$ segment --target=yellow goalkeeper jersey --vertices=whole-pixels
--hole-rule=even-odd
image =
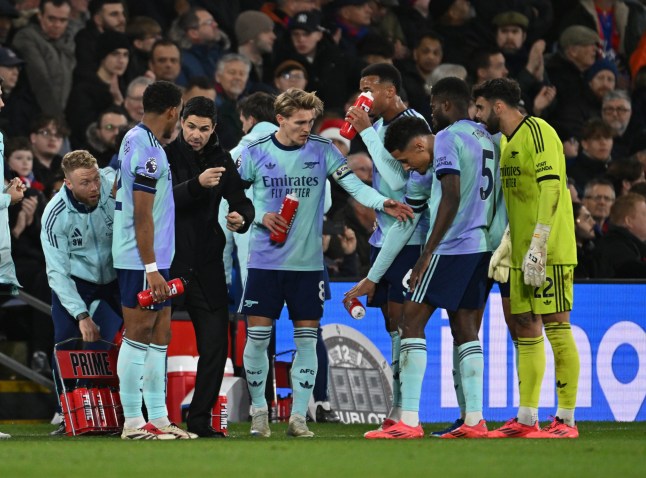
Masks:
[[[571,197],[568,191],[565,160],[562,143],[554,129],[546,122],[539,118],[527,116],[508,139],[503,135],[501,139],[501,156],[500,165],[502,186],[509,220],[512,246],[512,268],[521,268],[524,256],[529,248],[538,217],[541,181],[558,180],[560,193],[547,247],[547,265],[560,264],[576,264],[576,247]]]

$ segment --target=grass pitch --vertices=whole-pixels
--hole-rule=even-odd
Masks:
[[[0,478],[101,477],[165,476],[184,477],[315,477],[453,477],[582,477],[643,477],[646,469],[646,423],[579,422],[581,437],[575,440],[444,440],[428,438],[408,441],[362,439],[363,433],[372,428],[367,425],[310,424],[310,428],[317,434],[315,439],[294,439],[285,436],[286,423],[272,424],[272,437],[266,440],[248,436],[249,424],[232,424],[230,429],[231,439],[160,442],[127,442],[115,437],[48,437],[51,425],[0,425],[0,431],[14,435],[11,440],[0,440]],[[425,431],[443,428],[443,424],[426,424]],[[490,423],[490,430],[500,424]]]

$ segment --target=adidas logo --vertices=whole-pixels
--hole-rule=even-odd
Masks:
[[[270,170],[274,169],[276,166],[276,164],[274,163],[269,163],[265,164],[265,167]]]
[[[305,383],[301,382],[299,382],[299,385],[303,388],[308,389],[312,389],[314,385],[309,383],[307,380]]]
[[[543,303],[544,305],[548,305],[551,304],[552,301],[550,300],[544,300]]]
[[[556,384],[557,388],[561,389],[566,387],[567,385],[567,383],[561,383],[559,379]]]
[[[250,387],[260,387],[263,383],[265,381],[250,381],[252,382],[248,382]]]
[[[81,246],[83,245],[83,241],[82,234],[78,228],[75,228],[73,232],[71,237],[72,239],[72,246]]]

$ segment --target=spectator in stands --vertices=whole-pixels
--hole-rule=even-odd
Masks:
[[[33,153],[28,139],[23,137],[7,138],[6,147],[4,153],[7,160],[7,166],[14,176],[20,179],[27,188],[31,188],[38,191],[43,192],[45,188],[44,184],[37,180],[33,172]]]
[[[584,90],[578,99],[563,99],[559,102],[558,107],[559,116],[575,131],[580,131],[587,121],[591,118],[597,118],[601,116],[602,99],[608,92],[614,90],[618,73],[614,62],[607,59],[598,59],[584,74],[584,79],[585,83]]]
[[[616,158],[625,158],[629,156],[632,149],[632,143],[639,137],[644,135],[643,127],[636,116],[632,114],[631,98],[626,90],[615,90],[607,92],[603,99],[601,109],[601,116],[604,122],[610,126],[613,130],[613,148],[612,155]]]
[[[306,66],[308,73],[308,91],[316,91],[318,96],[323,100],[327,112],[334,111],[340,114],[345,113],[343,107],[347,98],[355,91],[359,76],[359,67],[336,45],[331,36],[321,28],[321,13],[316,10],[305,12],[300,12],[291,19],[288,28],[290,34],[283,44],[277,46],[276,61],[281,62],[287,59],[292,59]]]
[[[120,132],[128,127],[128,119],[123,109],[117,105],[112,105],[100,113],[97,120],[91,124],[87,129],[86,140],[90,154],[96,158],[99,169],[108,166],[114,155],[118,153],[118,149],[116,141]]]
[[[635,159],[641,163],[646,173],[646,135],[642,134],[633,141],[632,146],[630,152],[630,157]]]
[[[451,77],[456,77],[466,81],[468,73],[465,67],[461,65],[450,63],[442,63],[436,67],[430,77],[429,81],[431,85],[431,87],[435,84],[440,80],[444,78]]]
[[[217,23],[209,11],[204,8],[194,7],[179,17],[178,26],[183,35],[180,45],[182,46],[181,61],[181,66],[184,78],[188,81],[194,77],[200,76],[209,78],[213,78],[218,61],[224,53],[223,40],[223,33],[219,28]]]
[[[613,130],[601,120],[596,118],[591,120],[584,126],[581,138],[581,150],[579,154],[572,165],[567,168],[567,174],[575,180],[580,193],[582,192],[588,181],[594,178],[602,176],[606,172],[608,164],[611,159],[611,154],[613,138]]]
[[[577,265],[574,270],[574,278],[595,278],[598,271],[593,253],[595,246],[595,233],[594,229],[595,223],[591,214],[585,206],[580,203],[573,203],[573,210],[575,230],[575,236],[577,248]]]
[[[411,0],[400,2],[400,6],[396,8],[397,17],[404,33],[406,37],[406,45],[411,51],[418,44],[422,35],[431,29],[432,24],[432,20],[429,14],[429,0]]]
[[[161,26],[154,19],[144,16],[132,17],[126,27],[125,33],[128,37],[132,47],[126,77],[131,80],[139,76],[148,76],[152,78],[153,74],[149,69],[150,53],[155,42],[162,38]]]
[[[338,0],[331,4],[334,11],[334,23],[333,27],[339,47],[353,57],[357,57],[357,43],[366,35],[370,32],[371,18],[371,6],[369,0]]]
[[[27,293],[47,303],[51,303],[51,294],[45,274],[45,261],[40,240],[41,221],[46,201],[42,192],[44,185],[35,179],[33,173],[33,157],[29,142],[26,138],[7,139],[5,154],[11,175],[19,178],[25,184],[24,199],[20,202],[9,207],[9,224],[11,232],[12,254],[18,279]],[[49,315],[30,308],[23,317],[30,332],[28,347],[29,364],[33,370],[47,375],[52,372],[49,363],[49,352],[53,346],[53,329]]]
[[[271,75],[273,72],[270,55],[272,51],[276,36],[273,30],[274,25],[271,19],[263,13],[255,11],[245,11],[238,16],[235,25],[236,40],[238,45],[237,52],[248,60],[252,66],[249,77],[249,81],[253,83],[264,82],[271,85]]]
[[[217,96],[216,103],[218,109],[219,123],[218,128],[221,145],[227,151],[234,147],[239,141],[242,136],[241,124],[236,107],[236,103],[243,95],[247,87],[251,65],[250,61],[245,56],[231,52],[220,59],[215,75]]]
[[[595,63],[598,51],[599,37],[595,31],[583,26],[577,25],[566,28],[561,34],[559,40],[560,50],[549,59],[545,66],[551,82],[556,88],[557,95],[556,99],[558,103],[549,118],[561,138],[580,137],[582,124],[589,116],[583,118],[577,106],[585,103],[586,84],[583,74]],[[573,104],[573,112],[566,107]]]
[[[490,79],[506,78],[509,72],[506,67],[505,62],[506,61],[502,51],[496,48],[476,49],[469,64],[471,71],[471,75],[473,79],[473,84],[478,84]]]
[[[181,70],[181,52],[178,46],[173,41],[161,39],[155,42],[151,50],[150,55],[149,67],[156,80],[163,80],[182,85],[186,85],[186,80]]]
[[[608,179],[612,181],[615,190],[615,194],[617,198],[628,193],[634,185],[646,181],[643,166],[636,158],[627,158],[626,159],[614,160],[608,166],[606,174]]]
[[[596,30],[600,37],[604,51],[610,58],[621,57],[628,58],[636,47],[644,30],[644,21],[646,21],[646,13],[643,6],[640,2],[620,0],[580,0],[568,14],[562,22],[561,26],[580,25]]]
[[[475,11],[469,0],[433,0],[429,6],[429,11],[434,23],[434,30],[443,37],[444,52],[443,61],[449,63],[455,63],[466,67],[475,49],[493,43],[492,34],[486,23],[478,21],[475,17]]]
[[[274,71],[274,85],[280,93],[281,93],[292,87],[304,90],[306,89],[308,79],[307,76],[307,71],[303,65],[293,60],[286,60],[276,67]]]
[[[126,35],[116,31],[107,31],[99,36],[96,46],[96,52],[99,65],[93,76],[85,75],[76,77],[72,93],[68,102],[67,113],[72,131],[71,139],[72,145],[75,149],[87,148],[87,139],[86,134],[88,126],[95,121],[101,112],[112,106],[122,106],[124,101],[125,85],[123,78],[128,65],[130,44]]]
[[[506,11],[495,16],[492,22],[495,27],[496,44],[501,50],[505,58],[505,65],[508,70],[509,77],[517,80],[521,88],[522,97],[533,116],[542,116],[545,111],[553,102],[556,96],[556,90],[550,84],[546,74],[543,55],[545,50],[546,44],[543,39],[536,40],[530,47],[527,43],[527,30],[530,23],[526,15],[516,11]]]
[[[69,23],[70,36],[75,37],[78,32],[85,27],[86,23],[90,18],[89,7],[89,0],[70,0],[71,9]]]
[[[597,238],[608,231],[608,220],[611,208],[614,203],[616,198],[613,186],[611,182],[604,178],[596,178],[591,180],[586,184],[583,196],[583,204],[590,212],[595,221],[595,233]]]
[[[432,86],[430,82],[430,78],[434,70],[442,63],[443,57],[443,52],[442,41],[436,33],[429,31],[420,34],[418,41],[413,45],[412,54],[412,59],[397,64],[398,69],[402,72],[403,87],[407,94],[409,106],[417,111],[430,121],[431,117],[430,96]]]
[[[76,61],[74,55],[74,43],[67,29],[70,12],[70,6],[68,0],[43,0],[39,8],[36,22],[31,22],[21,30],[16,33],[13,42],[16,51],[26,63],[25,68],[30,86],[39,108],[44,114],[62,117],[72,86],[72,74]]]
[[[267,2],[263,4],[260,10],[270,18],[274,24],[274,29],[277,39],[281,39],[289,34],[287,28],[291,19],[299,12],[310,11],[319,7],[317,0],[278,0],[274,2]]]
[[[2,95],[3,101],[6,101],[16,86],[21,69],[25,62],[10,49],[4,47],[0,47],[0,75],[3,79],[2,90]]]
[[[395,53],[395,49],[391,41],[372,30],[357,42],[357,56],[362,66],[366,66],[377,63],[386,63],[393,64],[393,60]]]
[[[327,119],[322,122],[318,134],[323,137],[331,140],[332,142],[344,156],[348,155],[350,148],[350,141],[339,133],[345,122],[345,121],[341,119]],[[354,174],[357,174],[356,170]]]
[[[398,0],[372,0],[371,8],[372,6],[371,23],[373,28],[378,35],[389,42],[394,48],[394,59],[401,60],[408,57],[410,52],[407,43],[407,39],[394,8],[399,5]]]
[[[642,279],[646,278],[646,198],[640,194],[629,193],[617,199],[612,207],[610,215],[611,225],[607,234],[602,237],[597,243],[596,256],[599,263],[599,277],[605,278]]]
[[[359,276],[367,272],[370,266],[370,256],[371,252],[370,248],[369,239],[373,232],[376,219],[375,211],[359,204],[354,198],[350,197],[345,201],[336,205],[334,211],[329,211],[332,222],[340,222],[350,229],[354,231],[357,239],[357,247],[356,251],[359,259]],[[372,178],[372,160],[368,154],[362,152],[348,156],[348,165],[360,180],[367,184],[371,184]]]
[[[183,97],[183,102],[185,103],[190,99],[196,96],[203,96],[215,101],[216,99],[216,92],[213,80],[202,76],[197,76],[190,79],[189,80],[184,90]]]
[[[141,121],[144,112],[143,107],[143,94],[148,85],[154,83],[152,79],[141,75],[130,82],[126,90],[126,96],[124,100],[124,108],[128,116],[129,124],[132,126]]]
[[[0,45],[4,46],[8,46],[13,30],[13,19],[20,17],[18,12],[10,0],[0,0]]]
[[[63,138],[70,134],[67,126],[62,119],[47,115],[40,115],[31,122],[30,129],[29,139],[31,143],[34,157],[34,164],[33,168],[35,179],[42,183],[46,184],[53,175],[59,172],[62,158],[60,154],[63,143]]]
[[[76,34],[75,39],[75,54],[77,62],[77,68],[76,75],[84,75],[93,76],[99,65],[99,60],[97,57],[97,42],[100,35],[107,31],[113,31],[125,33],[126,29],[126,16],[123,0],[91,0],[89,3],[89,9],[90,17],[85,27]]]
[[[607,59],[603,58],[596,61],[585,73],[585,78],[594,96],[595,103],[600,111],[601,103],[606,94],[607,94],[616,88],[618,72],[615,63]]]
[[[34,99],[28,84],[22,78],[20,82],[20,87],[16,87],[19,83],[19,79],[25,62],[10,49],[6,47],[0,47],[0,75],[4,80],[2,87],[2,99],[4,106],[0,112],[0,127],[9,137],[27,134],[26,128],[32,116],[37,109]]]

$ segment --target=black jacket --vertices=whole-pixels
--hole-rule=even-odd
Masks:
[[[596,250],[596,257],[600,265],[598,277],[605,278],[624,278],[622,279],[646,278],[646,243],[640,240],[624,227],[611,226],[608,232],[598,242]]]
[[[245,195],[242,181],[229,154],[221,148],[217,135],[213,134],[208,143],[200,154],[195,152],[184,140],[181,131],[176,140],[167,146],[166,151],[171,169],[175,207],[175,254],[171,268],[171,277],[181,276],[190,281],[196,281],[200,284],[211,307],[218,308],[228,304],[227,289],[223,261],[223,252],[226,240],[218,221],[220,201],[224,197],[229,203],[230,211],[236,211],[245,218],[245,226],[237,232],[242,233],[247,231],[255,216],[255,211],[252,203]],[[207,168],[222,166],[226,168],[219,185],[212,188],[203,188],[199,183],[198,176]],[[183,295],[173,300],[175,305],[183,304]]]

